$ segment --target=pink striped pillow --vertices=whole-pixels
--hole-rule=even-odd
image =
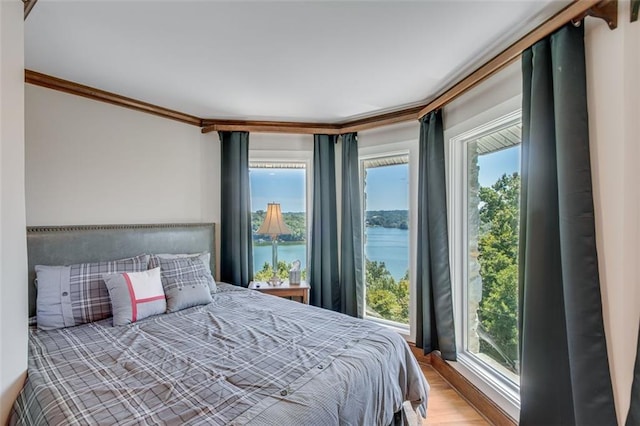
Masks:
[[[109,274],[104,274],[103,278],[110,295],[113,315],[113,326],[126,325],[150,316],[165,313],[166,309],[166,300],[160,276],[160,267],[140,272]]]

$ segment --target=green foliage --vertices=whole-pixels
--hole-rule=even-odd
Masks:
[[[269,262],[264,262],[262,270],[254,272],[254,281],[268,281],[273,275],[273,268]],[[289,278],[289,272],[292,267],[292,263],[288,263],[284,261],[278,260],[278,269],[277,276],[284,280]],[[301,279],[304,280],[306,279],[306,270],[301,270]]]
[[[407,324],[409,321],[409,287],[408,270],[402,279],[396,282],[387,269],[384,262],[371,261],[366,259],[365,277],[366,289],[366,299],[367,315]]]
[[[518,334],[517,330],[518,310],[518,241],[520,177],[515,173],[501,176],[496,183],[489,187],[481,187],[479,195],[480,201],[480,233],[478,242],[479,252],[478,258],[482,280],[482,299],[479,305],[478,316],[482,330],[491,336],[491,342],[484,338],[481,342],[481,351],[493,354],[496,360],[503,359],[506,367],[516,371],[518,355]]]
[[[303,212],[283,212],[282,214],[285,224],[289,227],[292,232],[291,234],[285,234],[278,236],[278,241],[289,242],[302,242],[306,241],[306,214]],[[270,237],[266,235],[255,234],[264,220],[266,213],[264,210],[259,210],[251,213],[252,225],[252,232],[254,241],[266,240],[270,245]]]
[[[404,229],[404,230],[408,229],[408,210],[380,210],[376,211],[366,211],[366,226],[376,227],[393,228]]]

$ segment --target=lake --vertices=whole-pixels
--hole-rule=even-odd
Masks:
[[[405,274],[409,267],[408,262],[409,254],[408,250],[409,242],[409,231],[394,228],[368,227],[365,230],[366,239],[365,250],[365,255],[369,260],[385,262],[387,268],[393,277],[397,280],[401,279]],[[289,263],[297,259],[301,261],[301,267],[306,270],[306,257],[305,250],[306,246],[303,244],[283,245],[281,243],[278,247],[278,259]],[[272,252],[272,248],[270,244],[263,246],[254,246],[254,271],[260,271],[265,262],[271,264]]]

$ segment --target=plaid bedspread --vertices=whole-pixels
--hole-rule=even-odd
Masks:
[[[368,322],[256,292],[221,284],[212,304],[148,318],[128,326],[111,327],[111,319],[49,332],[30,328],[27,381],[14,406],[10,424],[41,425],[45,424],[110,425],[202,424],[309,425],[387,425],[406,399],[424,411],[429,388],[407,344],[398,334]]]

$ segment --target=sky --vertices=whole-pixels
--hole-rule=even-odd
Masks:
[[[406,164],[368,168],[365,181],[365,190],[366,196],[365,211],[382,210],[408,210],[408,165]]]
[[[268,203],[274,202],[281,203],[281,212],[301,212],[306,211],[305,200],[305,169],[281,169],[251,168],[250,173],[251,197],[252,202],[251,211],[266,210]]]
[[[502,150],[478,156],[478,164],[480,169],[478,179],[481,186],[488,187],[494,183],[504,174],[510,174],[520,171],[520,145]]]
[[[273,169],[253,168],[250,172],[252,211],[266,210],[268,202],[279,202],[283,212],[301,212],[306,210],[305,203],[305,169]],[[408,164],[368,168],[365,182],[366,202],[366,210],[408,210]],[[480,186],[489,186],[496,182],[499,177],[506,173],[510,174],[520,170],[520,145],[514,147],[479,156],[478,161],[480,169],[479,178]]]

